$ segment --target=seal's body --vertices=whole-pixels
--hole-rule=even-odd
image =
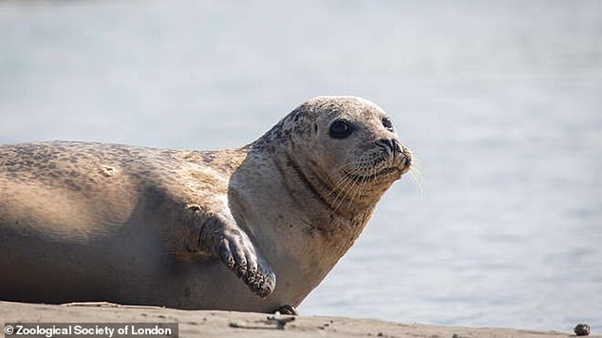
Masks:
[[[78,301],[107,301],[130,304],[157,305],[189,309],[216,309],[271,312],[285,305],[297,306],[324,277],[355,241],[384,191],[411,166],[411,154],[399,142],[393,127],[383,111],[370,102],[355,97],[319,97],[302,104],[257,141],[239,149],[216,151],[179,151],[94,143],[58,142],[0,146],[0,300],[56,303]]]

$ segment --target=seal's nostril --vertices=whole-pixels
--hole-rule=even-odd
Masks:
[[[400,143],[397,140],[393,139],[392,138],[393,149],[394,153],[399,154],[403,153],[402,147]]]
[[[401,153],[401,148],[397,141],[393,139],[388,139],[382,138],[384,139],[379,139],[376,143],[378,146],[382,148],[389,153],[393,154],[397,154]]]

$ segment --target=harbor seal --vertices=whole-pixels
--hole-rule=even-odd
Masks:
[[[301,104],[259,139],[238,149],[211,151],[185,151],[82,142],[55,142],[9,145],[0,148],[0,300],[57,303],[80,301],[106,301],[127,304],[154,305],[188,309],[210,309],[271,312],[281,308],[293,309],[314,289],[355,241],[365,226],[382,194],[412,166],[412,154],[401,142],[389,117],[375,104],[358,97],[317,97]]]

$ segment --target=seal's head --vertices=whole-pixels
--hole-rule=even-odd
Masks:
[[[409,170],[412,164],[412,153],[402,144],[390,118],[382,109],[372,102],[359,97],[337,96],[335,97],[316,97],[305,102],[288,115],[266,135],[273,145],[285,145],[279,149],[285,149],[294,163],[306,177],[319,179],[335,198],[335,204],[342,199],[350,200],[364,205],[375,203],[389,186]]]
[[[390,118],[382,109],[373,103],[364,99],[355,97],[318,97],[307,102],[297,109],[309,112],[309,116],[313,121],[310,139],[300,143],[312,150],[308,152],[309,157],[318,164],[319,168],[327,168],[330,177],[334,182],[346,178],[360,183],[369,182],[383,182],[392,181],[399,178],[410,169],[412,159],[410,151],[402,145]],[[302,135],[294,133],[292,138],[294,143],[299,144],[296,139]]]

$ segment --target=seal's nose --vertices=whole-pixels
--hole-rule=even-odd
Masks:
[[[404,167],[406,170],[410,168],[412,166],[413,162],[413,157],[412,153],[409,149],[404,146],[402,146],[401,152],[403,155],[403,161]]]
[[[376,141],[377,146],[381,147],[382,148],[390,155],[396,156],[402,153],[402,150],[400,144],[394,139],[390,139],[384,138]]]

